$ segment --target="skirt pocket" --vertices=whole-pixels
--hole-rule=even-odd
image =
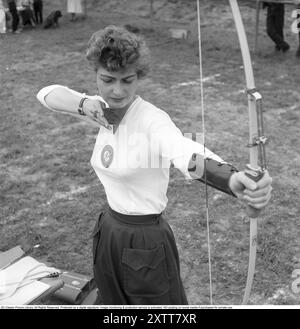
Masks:
[[[125,291],[128,295],[135,296],[155,297],[165,294],[169,289],[169,279],[167,271],[166,257],[164,245],[160,245],[159,247],[149,250],[124,248],[122,255],[122,262],[124,274],[124,287]]]

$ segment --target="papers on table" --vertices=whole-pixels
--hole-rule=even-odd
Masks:
[[[30,256],[26,256],[18,260],[7,267],[0,270],[0,305],[17,305],[28,304],[50,288],[50,285],[44,283],[38,280],[54,273],[61,272],[55,268],[47,266],[44,264],[39,262]]]

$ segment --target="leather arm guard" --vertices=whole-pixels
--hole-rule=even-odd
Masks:
[[[236,197],[229,187],[229,180],[232,174],[240,171],[230,164],[225,162],[219,162],[213,159],[209,158],[204,158],[199,154],[194,153],[192,157],[189,164],[189,172],[191,177],[204,183],[223,192]]]

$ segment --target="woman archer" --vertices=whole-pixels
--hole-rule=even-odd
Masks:
[[[91,164],[104,188],[107,198],[108,208],[102,211],[94,228],[93,239],[94,276],[104,304],[132,305],[175,304],[187,304],[187,300],[180,276],[180,267],[177,247],[172,230],[162,214],[167,204],[167,191],[169,180],[169,170],[171,163],[181,171],[186,178],[202,181],[206,180],[208,184],[223,192],[240,199],[257,209],[263,209],[270,200],[272,179],[266,171],[261,180],[255,182],[242,171],[238,170],[202,145],[184,137],[167,113],[137,95],[137,89],[142,78],[146,76],[150,68],[150,53],[143,38],[117,26],[108,26],[102,30],[95,32],[89,40],[86,57],[96,74],[96,79],[99,95],[89,96],[60,85],[51,85],[40,90],[37,96],[40,102],[48,109],[74,115],[100,127],[91,159]]]

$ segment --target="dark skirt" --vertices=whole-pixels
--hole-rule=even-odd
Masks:
[[[107,305],[187,305],[187,300],[180,276],[179,258],[174,235],[169,225],[162,215],[133,216],[120,214],[109,208],[109,209],[101,213],[93,231],[93,247],[94,275],[103,303]]]

